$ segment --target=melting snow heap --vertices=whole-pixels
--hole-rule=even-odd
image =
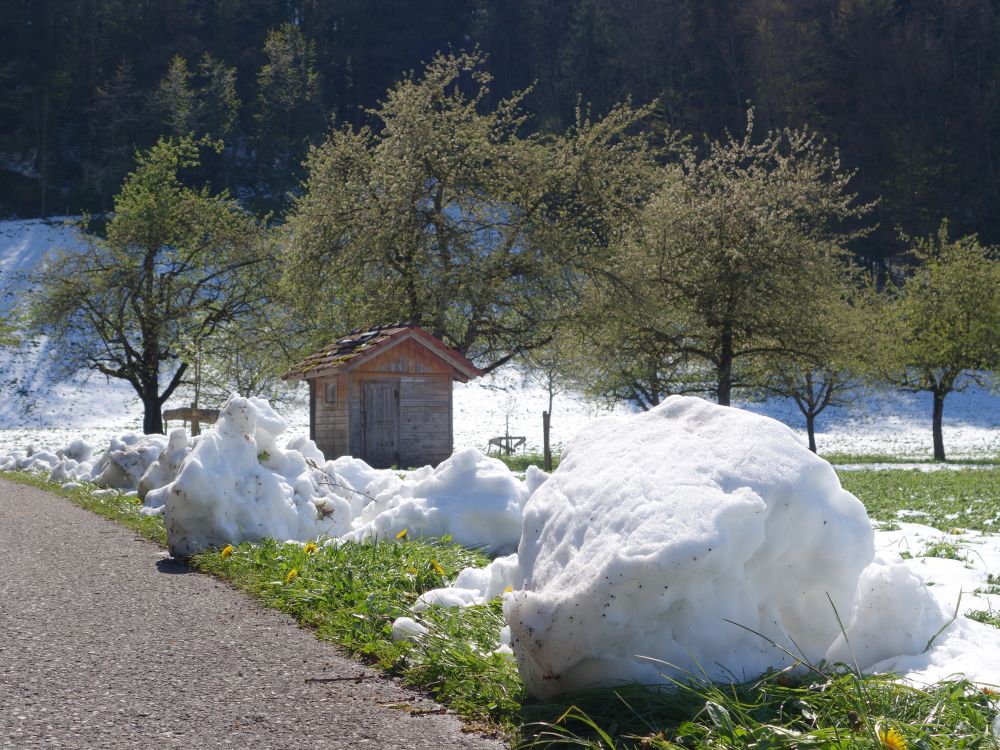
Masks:
[[[960,670],[975,675],[985,642],[1000,650],[1000,638],[995,630],[961,618],[934,639],[950,619],[923,584],[901,561],[875,557],[872,527],[862,503],[842,489],[831,466],[807,450],[790,429],[773,420],[694,398],[671,397],[656,409],[634,417],[610,417],[594,423],[568,448],[557,471],[533,494],[524,511],[524,526],[517,557],[496,560],[502,571],[467,571],[466,582],[510,576],[514,591],[505,595],[503,608],[519,670],[530,693],[539,698],[626,681],[661,683],[674,677],[742,681],[795,662],[780,646],[812,663],[857,661],[862,670],[924,673],[935,679]],[[442,595],[432,591],[427,600],[442,601]],[[846,625],[846,641],[837,615]]]
[[[324,537],[355,541],[377,537],[390,539],[405,528],[411,538],[451,535],[458,543],[507,552],[515,547],[521,533],[521,509],[527,499],[531,484],[518,481],[503,463],[470,450],[458,452],[434,469],[430,465],[404,475],[373,469],[363,461],[348,456],[327,462],[312,441],[298,436],[282,449],[277,441],[287,423],[264,400],[233,395],[222,408],[216,426],[204,433],[176,471],[176,479],[146,494],[145,505],[155,510],[162,507],[171,555],[185,557],[208,548],[267,538],[302,541]]]

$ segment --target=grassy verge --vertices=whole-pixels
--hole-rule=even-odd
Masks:
[[[485,562],[482,556],[445,540],[315,546],[269,542],[201,553],[191,561],[199,569],[232,582],[267,605],[286,611],[327,639],[428,691],[481,728],[499,732],[521,748],[561,747],[707,750],[711,748],[870,748],[998,748],[989,728],[998,711],[998,696],[963,681],[948,681],[920,691],[883,677],[861,677],[844,670],[818,669],[801,674],[777,673],[749,684],[725,686],[696,680],[660,688],[630,686],[578,695],[558,703],[536,703],[528,699],[513,663],[495,651],[502,617],[498,603],[458,610],[430,609],[419,616],[429,632],[418,644],[392,642],[391,622],[409,609],[423,591],[441,586],[465,566]],[[63,491],[30,475],[3,475],[63,495],[76,504],[124,524],[156,542],[164,542],[161,518],[139,516],[135,500],[116,493],[95,497],[89,489]],[[912,505],[910,495],[888,494],[884,502],[903,497]],[[920,480],[935,481],[937,474],[919,474]]]
[[[544,462],[543,454],[535,453],[526,453],[522,454],[515,454],[508,456],[500,454],[493,454],[491,457],[497,458],[507,465],[511,471],[520,472],[524,472],[529,466],[533,465],[539,468],[543,468]],[[557,469],[560,461],[559,455],[554,454],[552,457],[553,470]]]
[[[892,454],[865,454],[832,453],[822,454],[823,458],[832,464],[906,464],[913,463],[969,465],[980,465],[987,466],[1000,465],[1000,457],[982,457],[949,459],[943,462],[939,462],[926,455],[920,456],[903,456]]]
[[[632,688],[580,696],[580,700],[553,723],[540,725],[532,747],[557,745],[606,750],[619,747],[672,750],[684,748],[785,748],[792,750],[844,748],[902,750],[909,748],[996,748],[990,727],[991,717],[996,716],[998,696],[963,681],[944,682],[923,690],[905,686],[885,677],[860,677],[850,672],[831,673],[817,670],[801,678],[778,672],[757,682],[741,685],[689,684],[669,686],[659,690]]]
[[[957,527],[992,532],[1000,530],[1000,475],[996,471],[973,469],[929,472],[901,470],[839,472],[839,477],[843,487],[863,501],[872,519],[887,522],[898,520],[897,513],[902,510],[923,514],[911,516],[907,519],[945,530]]]

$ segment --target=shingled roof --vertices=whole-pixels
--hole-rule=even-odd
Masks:
[[[480,376],[484,373],[464,356],[418,326],[403,322],[355,330],[292,366],[281,378],[288,380],[304,379],[350,371],[369,359],[410,337],[426,347],[452,366],[456,379],[465,382],[471,378]]]

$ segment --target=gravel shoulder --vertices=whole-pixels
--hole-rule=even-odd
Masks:
[[[412,748],[501,750],[502,743],[462,731],[461,723],[424,698],[342,655],[335,647],[320,642],[285,615],[265,609],[227,585],[175,563],[161,548],[52,494],[0,479],[0,748],[269,748]]]

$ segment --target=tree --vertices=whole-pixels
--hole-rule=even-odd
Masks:
[[[108,208],[115,188],[119,185],[131,166],[140,136],[141,124],[145,114],[145,100],[139,88],[131,66],[124,59],[116,68],[113,76],[97,88],[90,111],[94,153],[89,164],[87,178],[99,197],[102,211]]]
[[[0,348],[7,347],[13,347],[18,345],[20,341],[17,335],[17,328],[11,317],[0,314]]]
[[[438,55],[418,79],[410,75],[395,86],[372,116],[382,122],[381,130],[340,128],[310,154],[304,195],[294,201],[284,279],[302,314],[324,313],[316,328],[326,335],[379,321],[407,320],[420,325],[490,370],[551,338],[550,324],[578,277],[598,265],[599,257],[649,193],[646,150],[628,131],[646,112],[623,106],[596,122],[581,113],[574,129],[558,137],[518,136],[525,120],[519,109],[521,93],[488,109],[489,79],[477,54]]]
[[[818,335],[808,351],[784,353],[766,362],[762,375],[762,393],[792,399],[805,419],[810,451],[817,452],[815,426],[817,417],[830,406],[845,406],[851,402],[851,396],[872,373],[876,354],[872,333],[881,309],[872,285],[866,284],[859,288],[829,289],[825,302],[818,310]]]
[[[165,124],[167,133],[176,137],[188,136],[222,138],[231,132],[236,122],[240,106],[240,102],[236,90],[236,71],[205,52],[199,60],[196,73],[192,73],[185,59],[178,55],[173,58],[156,94],[156,103]]]
[[[115,211],[103,239],[89,233],[87,250],[51,257],[32,278],[36,289],[31,307],[35,330],[54,336],[66,367],[71,371],[82,366],[129,383],[142,400],[144,411],[143,428],[146,433],[162,432],[161,407],[180,384],[190,362],[180,355],[196,341],[209,341],[224,326],[240,319],[261,302],[262,264],[266,258],[260,225],[225,194],[212,195],[207,188],[195,189],[183,183],[182,172],[198,168],[199,149],[210,144],[186,137],[175,140],[161,140],[146,153],[137,155],[137,168],[127,177],[115,200]]]
[[[848,223],[862,218],[870,207],[858,204],[846,188],[852,175],[841,170],[839,158],[816,134],[807,130],[772,131],[758,143],[753,142],[753,112],[749,112],[744,136],[710,143],[703,158],[692,151],[668,175],[620,257],[619,266],[632,269],[631,304],[637,305],[633,318],[657,321],[659,334],[692,364],[707,367],[718,403],[728,406],[733,388],[757,385],[755,364],[765,357],[808,352],[822,336],[818,313],[826,289],[839,286],[844,273],[845,243],[863,233]]]
[[[315,67],[315,46],[297,26],[287,23],[268,33],[263,49],[267,60],[261,67],[257,76],[257,97],[255,119],[258,169],[266,179],[278,175],[287,180],[288,172],[301,160],[309,136],[315,134],[322,125],[322,113],[320,100],[321,78]],[[282,182],[282,186],[294,183]]]
[[[155,97],[157,107],[166,125],[166,132],[171,135],[181,137],[194,134],[196,130],[196,94],[191,83],[192,75],[184,58],[178,55],[172,59],[165,75],[160,84]]]
[[[294,347],[295,343],[303,340],[305,332],[301,328],[298,319],[275,300],[273,289],[267,289],[267,306],[260,306],[236,320],[226,322],[218,328],[212,337],[198,342],[183,353],[185,361],[197,363],[194,378],[189,368],[185,384],[193,399],[206,404],[222,404],[234,390],[242,395],[266,398],[273,404],[287,403],[295,400],[297,385],[288,383],[280,377],[290,363],[299,360],[308,353]],[[277,278],[267,278],[266,283],[276,282]]]
[[[576,342],[563,361],[565,375],[571,376],[576,387],[590,397],[610,403],[629,402],[645,411],[657,406],[670,395],[702,393],[709,389],[705,369],[692,360],[683,349],[683,334],[678,313],[664,306],[664,298],[652,291],[649,271],[641,262],[629,263],[616,254],[613,259],[619,262],[613,273],[593,278],[579,296],[573,312],[565,324],[562,340]]]
[[[932,416],[933,452],[935,460],[945,460],[942,424],[945,400],[949,393],[963,390],[971,384],[985,384],[1000,366],[1000,256],[995,248],[984,246],[972,234],[951,242],[947,222],[943,222],[936,234],[913,240],[912,252],[918,263],[894,291],[887,315],[887,335],[884,343],[886,379],[904,390],[930,393],[933,399]]]
[[[241,103],[236,90],[236,69],[213,57],[205,52],[198,62],[198,73],[195,79],[195,89],[197,101],[195,112],[196,135],[208,135],[214,138],[226,138],[236,125]]]

